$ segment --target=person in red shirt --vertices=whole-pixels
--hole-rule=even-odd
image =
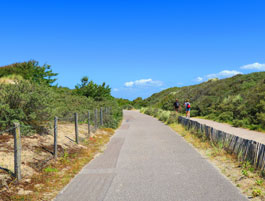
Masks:
[[[187,99],[184,104],[185,106],[186,114],[186,118],[190,118],[190,106],[191,108],[189,100]]]

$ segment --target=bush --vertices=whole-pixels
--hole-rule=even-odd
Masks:
[[[53,84],[56,80],[56,78],[52,78],[57,76],[58,74],[52,72],[51,67],[50,65],[45,64],[41,67],[38,62],[34,60],[27,61],[29,62],[16,63],[6,66],[0,68],[0,77],[4,77],[12,75],[12,76],[17,75],[18,75],[22,76],[25,80],[29,80],[35,83],[40,84],[44,84],[49,86]]]
[[[152,116],[153,112],[153,109],[152,108],[148,108],[144,111],[144,115],[145,114]]]
[[[142,107],[141,106],[140,112],[145,114],[145,112],[147,109],[148,108]]]
[[[163,111],[160,116],[159,119],[160,121],[167,122],[169,118],[170,114],[170,111]]]
[[[54,89],[55,95],[54,94],[56,102],[55,100],[53,106],[55,110],[55,115],[62,119],[69,119],[73,118],[73,114],[76,112],[80,114],[82,113],[86,115],[89,110],[91,111],[95,109],[97,104],[92,98],[88,98],[84,96],[80,96],[73,94],[71,90],[69,89],[62,88],[56,89],[57,88]]]
[[[152,116],[157,117],[158,117],[160,113],[162,110],[157,108],[156,107],[153,111],[153,112]]]
[[[154,94],[143,101],[147,107],[149,106],[172,111],[174,110],[173,103],[177,97],[182,107],[185,99],[190,99],[191,105],[191,116],[203,116],[213,120],[231,123],[235,120],[240,120],[233,123],[241,126],[243,121],[243,127],[258,129],[265,129],[265,72],[257,72],[244,75],[238,75],[230,78],[217,80],[213,81],[213,80],[196,85],[181,87],[173,87]],[[182,111],[185,112],[183,107]]]
[[[18,63],[6,66],[0,68],[0,130],[7,128],[13,127],[13,122],[20,122],[21,126],[21,132],[24,134],[32,132],[47,133],[49,128],[51,127],[51,121],[56,116],[62,121],[72,121],[75,112],[79,113],[79,121],[87,121],[87,115],[88,111],[94,112],[94,109],[104,107],[112,107],[112,111],[105,121],[106,125],[112,128],[117,128],[122,118],[122,110],[120,106],[127,105],[128,109],[132,109],[131,101],[123,99],[118,100],[111,96],[111,90],[109,86],[104,83],[101,86],[96,84],[92,81],[88,81],[87,77],[83,77],[81,84],[77,85],[74,90],[65,87],[51,86],[57,80],[52,77],[57,77],[57,73],[53,73],[49,65],[39,66],[38,62],[33,60],[28,62]]]
[[[244,125],[244,121],[243,120],[239,120],[235,119],[237,120],[233,120],[232,125],[235,127],[242,127]]]
[[[131,105],[129,103],[128,105],[124,105],[122,108],[127,110],[131,110],[135,108]]]
[[[233,113],[231,112],[224,112],[222,113],[218,116],[218,118],[219,120],[225,122],[229,122],[227,121],[231,122],[233,119]]]
[[[176,112],[171,112],[169,117],[167,121],[168,124],[170,124],[178,122],[178,116]]]
[[[190,116],[193,117],[199,116],[199,111],[195,109],[192,109],[190,112]]]
[[[81,84],[76,85],[75,88],[75,93],[82,96],[90,97],[97,101],[102,101],[106,99],[110,99],[112,98],[111,93],[111,89],[104,81],[101,86],[95,83],[91,80],[90,82],[88,79],[88,77],[83,77],[81,80]]]
[[[39,132],[47,132],[49,125],[48,121],[52,119],[54,115],[53,105],[54,99],[54,95],[53,91],[49,88],[45,86],[36,84],[32,84],[27,81],[19,81],[14,84],[0,84],[0,125],[2,129],[13,126],[13,121],[18,121],[21,123],[21,127],[24,134],[35,130]]]
[[[113,111],[112,114],[108,115],[107,114],[104,118],[104,127],[111,128],[115,128],[113,129],[117,128],[122,118],[122,114],[121,110],[117,111],[119,110],[115,110],[113,114]]]

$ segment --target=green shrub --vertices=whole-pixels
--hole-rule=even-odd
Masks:
[[[0,77],[19,75],[23,77],[23,79],[32,81],[33,82],[39,84],[44,84],[49,86],[53,84],[56,80],[56,79],[52,77],[55,77],[59,74],[53,73],[50,65],[45,64],[41,67],[38,62],[34,60],[27,61],[29,62],[16,63],[6,66],[1,67],[0,70]]]
[[[46,132],[49,127],[49,122],[54,116],[53,104],[54,100],[54,95],[53,91],[49,88],[43,85],[33,84],[27,81],[19,81],[15,84],[0,84],[0,125],[1,129],[13,126],[14,121],[20,121],[23,133],[27,133],[31,130],[33,131],[35,130],[39,132]]]
[[[142,107],[140,108],[140,112],[145,114],[145,112],[147,109],[148,108]]]
[[[170,112],[169,119],[168,117],[167,123],[169,124],[176,123],[178,120],[178,116],[176,112]]]
[[[156,108],[152,111],[152,116],[157,117],[158,117],[158,116],[161,111],[160,109]]]
[[[170,111],[163,111],[160,116],[159,119],[160,121],[167,122],[169,118],[170,114]]]
[[[224,112],[222,113],[218,116],[218,118],[219,120],[225,122],[229,122],[227,121],[231,122],[233,119],[233,113],[231,112]]]
[[[112,98],[111,93],[111,88],[104,82],[100,85],[99,85],[95,83],[91,80],[90,82],[86,76],[81,79],[81,84],[76,85],[75,88],[74,92],[78,95],[89,97],[90,97],[97,101],[102,101],[106,99],[110,99]]]
[[[190,111],[190,116],[193,117],[199,116],[199,111],[195,109],[194,109]]]
[[[135,108],[131,105],[129,103],[128,105],[124,105],[122,108],[127,110],[131,110]]]
[[[232,125],[235,127],[242,127],[244,125],[244,121],[242,120],[235,119],[237,120],[233,120]]]
[[[151,115],[151,117],[153,113],[153,109],[151,108],[147,108],[144,112],[144,114]]]

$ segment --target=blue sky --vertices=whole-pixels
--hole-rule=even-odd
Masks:
[[[190,85],[199,83],[213,77],[225,78],[238,73],[246,73],[265,70],[265,11],[265,0],[229,0],[188,0],[172,0],[148,1],[142,0],[114,1],[82,1],[78,0],[72,1],[16,1],[0,1],[0,66],[32,59],[52,65],[53,72],[59,72],[58,81],[59,85],[73,88],[80,80],[85,75],[97,83],[105,82],[111,86],[113,96],[118,97],[133,99],[139,96],[146,98],[153,93],[169,87]]]

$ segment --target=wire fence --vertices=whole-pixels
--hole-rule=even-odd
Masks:
[[[39,135],[25,136],[21,137],[21,133],[23,133],[23,127],[20,127],[20,123],[16,123],[11,127],[0,131],[0,168],[13,176],[18,182],[21,178],[22,172],[23,169],[23,176],[31,175],[35,171],[39,171],[46,167],[49,162],[58,157],[63,156],[66,151],[71,147],[69,143],[75,144],[77,145],[91,136],[92,133],[96,133],[97,129],[101,127],[106,127],[111,119],[111,108],[101,108],[89,111],[86,113],[74,113],[73,115],[65,117],[54,117],[54,120],[48,123],[52,124],[49,135]]]

